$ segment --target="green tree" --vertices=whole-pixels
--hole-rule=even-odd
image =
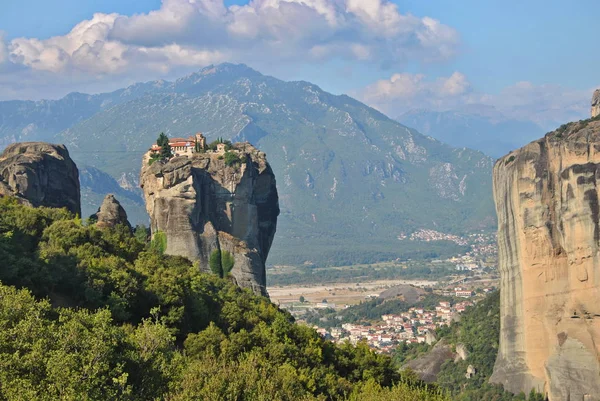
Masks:
[[[172,154],[172,150],[170,145],[169,144],[169,139],[165,134],[161,132],[157,140],[157,145],[162,148],[161,149],[159,153],[159,158],[162,160],[167,160],[171,158]]]
[[[218,249],[214,249],[216,250],[213,250],[209,258],[209,265],[210,269],[213,273],[219,277],[223,277],[223,270],[221,262],[221,251]]]
[[[226,151],[224,155],[225,164],[228,166],[232,166],[236,164],[240,164],[241,160],[239,156],[235,153],[230,151]]]
[[[213,264],[221,269],[219,274],[204,274],[186,258],[166,255],[156,251],[166,246],[159,233],[148,250],[124,225],[106,229],[83,225],[80,220],[64,210],[26,207],[9,198],[0,200],[0,375],[0,400],[124,400],[131,401],[154,400],[305,400],[445,400],[428,387],[402,380],[387,356],[374,354],[366,344],[339,346],[320,337],[312,328],[295,324],[293,317],[265,298],[220,278],[233,268],[233,256],[228,252],[215,250]]]
[[[230,252],[226,251],[222,251],[221,254],[221,263],[223,274],[222,278],[223,277],[225,277],[230,273],[234,266],[234,258],[232,254]]]
[[[529,401],[545,401],[546,398],[544,396],[533,389],[530,392],[529,397],[526,399]]]
[[[157,231],[154,235],[150,244],[150,249],[151,249],[157,252],[161,255],[165,253],[167,246],[167,238],[166,233],[165,233],[161,231]]]
[[[301,295],[299,299],[299,302],[304,303],[305,301],[305,297]]]
[[[135,227],[134,234],[135,237],[140,243],[145,244],[148,242],[149,232],[148,228],[142,224],[140,224]]]
[[[221,278],[226,277],[230,273],[234,266],[234,257],[230,252],[226,251],[222,251],[218,249],[214,249],[209,258],[209,266],[211,271],[216,275]]]

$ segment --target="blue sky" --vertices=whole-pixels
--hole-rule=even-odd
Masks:
[[[116,36],[127,48],[116,57],[105,49],[88,55],[88,64],[76,64],[72,46],[58,44],[67,50],[59,55],[43,51],[57,47],[55,43],[38,46],[30,40],[45,40],[66,35],[80,22],[92,19],[94,13],[116,13],[124,17],[165,9],[180,10],[190,0],[128,0],[55,0],[3,0],[0,5],[0,31],[4,32],[4,46],[11,54],[3,59],[0,46],[0,91],[4,89],[5,96],[26,97],[57,97],[71,90],[106,91],[139,80],[174,77],[201,67],[203,63],[226,61],[244,62],[264,72],[286,79],[305,79],[335,93],[349,93],[391,114],[413,107],[449,109],[454,105],[484,102],[509,113],[520,106],[524,97],[531,97],[528,103],[535,103],[537,95],[547,103],[549,97],[564,97],[568,103],[543,106],[567,108],[581,114],[587,106],[583,101],[600,82],[597,71],[600,57],[594,46],[597,37],[594,27],[600,8],[600,2],[584,0],[572,2],[531,0],[527,1],[467,0],[417,0],[395,1],[396,11],[385,7],[391,2],[384,0],[308,0],[259,0],[255,3],[277,3],[280,12],[273,14],[257,6],[252,9],[261,11],[261,22],[241,20],[246,14],[236,14],[243,23],[235,25],[251,35],[253,51],[244,54],[246,43],[237,31],[235,38],[223,43],[211,40],[195,41],[195,35],[219,36],[222,28],[209,15],[223,0],[197,0],[208,5],[198,8],[200,16],[181,33],[177,24],[162,27],[165,43],[151,37],[152,25],[168,14],[139,21],[129,18],[102,40]],[[344,19],[345,27],[336,30],[315,22],[309,11],[324,15],[318,7],[344,5],[336,16]],[[125,58],[142,48],[152,48],[152,69]],[[176,43],[195,52],[192,57],[187,49],[160,49],[171,52],[167,56],[159,54],[159,47],[167,43]],[[288,32],[295,38],[286,44],[285,26],[298,21],[296,28],[310,33]],[[391,26],[371,36],[369,30],[376,31],[385,18],[404,28],[398,30]],[[436,27],[426,33],[421,23],[426,18],[438,20],[441,31]],[[239,5],[249,7],[246,0],[228,0],[223,6]],[[103,56],[117,61],[106,63],[106,69],[101,69],[97,60]],[[431,43],[415,43],[419,35],[432,36]],[[28,85],[7,84],[20,76]],[[194,24],[210,27],[200,33],[193,28]],[[290,1],[307,7],[286,8]],[[357,48],[348,53],[348,43],[356,43]],[[378,6],[377,16],[364,17]],[[281,17],[279,25],[270,21]],[[27,38],[30,42],[18,42],[19,38]],[[345,13],[343,7],[356,9]],[[262,39],[267,45],[257,45]],[[12,53],[16,45],[21,50]],[[310,58],[302,55],[310,51]]]

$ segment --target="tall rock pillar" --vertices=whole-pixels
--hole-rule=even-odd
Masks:
[[[591,111],[591,117],[593,118],[599,115],[600,115],[600,89],[596,89],[598,90],[595,90],[592,98]]]
[[[532,388],[549,395],[550,401],[600,401],[600,209],[600,121],[588,120],[569,124],[522,148],[498,160],[493,171],[494,191],[498,220],[499,266],[501,277],[501,327],[499,352],[491,381],[503,384],[508,391],[528,393]]]
[[[146,202],[146,207],[151,219],[151,228],[153,235],[159,231],[165,233],[167,240],[166,254],[183,256],[198,262],[201,269],[210,273],[209,262],[211,254],[216,250],[226,251],[232,254],[235,262],[231,275],[238,285],[250,288],[257,294],[267,295],[265,264],[275,234],[279,209],[277,188],[274,174],[263,153],[246,143],[237,143],[224,155],[217,152],[194,153],[193,155],[176,157],[167,162],[158,161],[150,164],[148,153],[144,159],[140,179]]]

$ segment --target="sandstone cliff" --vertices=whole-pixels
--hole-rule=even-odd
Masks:
[[[600,400],[600,226],[599,222],[600,146],[600,121],[593,119],[566,125],[540,139],[498,160],[493,173],[495,198],[498,220],[499,265],[501,276],[501,331],[499,352],[491,381],[503,384],[507,390],[529,392],[532,387],[547,393],[552,401]]]
[[[144,157],[140,181],[145,197],[147,210],[151,218],[151,228],[153,235],[158,231],[165,232],[167,239],[167,254],[184,256],[199,263],[202,270],[209,271],[208,262],[211,253],[217,249],[232,252],[235,262],[231,275],[239,286],[251,288],[255,293],[266,295],[265,263],[274,237],[279,209],[275,177],[263,153],[246,143],[234,144],[233,152],[241,157],[243,161],[229,166],[225,162],[223,156],[215,152],[199,153],[188,156],[175,157],[166,163],[158,162],[149,165],[149,154]]]
[[[0,195],[7,195],[14,196],[22,202],[35,207],[42,206],[60,208],[65,207],[72,212],[81,215],[80,192],[78,170],[64,145],[56,145],[40,142],[26,142],[9,145],[0,156]]]
[[[598,89],[594,91],[592,99],[591,112],[592,119],[593,118],[597,116],[600,115],[600,89]]]
[[[112,228],[120,224],[127,226],[132,232],[132,228],[128,220],[126,212],[117,199],[112,194],[108,194],[104,199],[102,204],[96,213],[89,218],[94,221],[95,221],[97,226],[101,228]]]

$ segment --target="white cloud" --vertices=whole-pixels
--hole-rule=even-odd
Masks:
[[[408,61],[425,62],[448,59],[457,52],[459,38],[456,30],[428,17],[421,18],[400,12],[397,6],[389,0],[253,0],[247,5],[224,6],[223,0],[163,0],[160,8],[148,13],[130,16],[96,13],[91,19],[80,22],[67,34],[46,39],[30,38],[15,38],[6,45],[0,38],[0,63],[8,59],[21,76],[34,77],[42,72],[55,74],[57,80],[63,79],[72,82],[106,80],[116,76],[142,76],[151,72],[163,74],[185,67],[198,67],[217,62],[228,61],[267,65],[274,62],[308,62],[342,58],[386,65],[397,65]]]
[[[35,70],[49,71],[57,73],[70,69],[80,70],[92,73],[105,72],[117,72],[127,64],[124,55],[127,49],[124,45],[117,42],[107,40],[107,35],[113,27],[117,14],[95,14],[91,20],[84,21],[76,25],[67,35],[54,37],[46,40],[19,38],[12,40],[9,48],[11,61],[16,64],[20,64],[30,67]]]
[[[401,73],[393,74],[390,79],[381,80],[370,85],[355,95],[367,103],[393,116],[399,115],[404,111],[414,108],[423,108],[438,109],[446,107],[459,99],[463,103],[470,93],[471,86],[466,77],[459,72],[455,72],[449,77],[441,77],[430,81],[422,74]]]
[[[594,87],[587,90],[576,90],[558,85],[549,84],[535,85],[524,80],[506,88],[497,95],[488,95],[484,101],[494,105],[505,114],[516,118],[534,121],[548,130],[553,129],[562,123],[590,117],[590,103]]]
[[[0,30],[0,66],[5,63],[8,59],[8,48],[6,42],[5,43],[4,32]]]
[[[456,71],[452,76],[428,79],[424,74],[395,73],[388,79],[378,81],[354,93],[357,98],[391,116],[396,117],[412,109],[424,109],[437,111],[458,110],[477,110],[472,106],[481,105],[491,106],[505,116],[516,119],[532,121],[549,131],[566,122],[589,117],[590,101],[593,90],[575,90],[556,85],[535,85],[530,82],[522,81],[505,88],[497,94],[488,94],[475,91],[465,75]]]

